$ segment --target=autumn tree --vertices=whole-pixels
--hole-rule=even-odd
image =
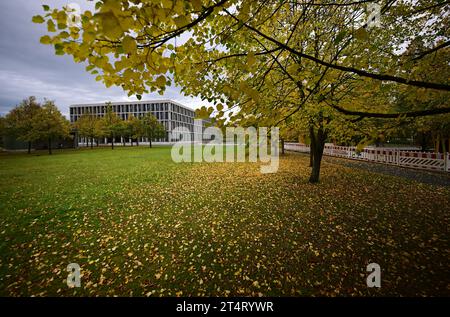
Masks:
[[[90,141],[91,149],[93,148],[93,142],[97,135],[96,131],[97,121],[99,120],[95,115],[88,113],[84,113],[86,114],[81,115],[75,123],[75,127],[77,130],[80,136],[84,137],[88,140]]]
[[[99,143],[99,139],[103,138],[107,136],[108,136],[108,132],[106,128],[105,121],[100,118],[98,118],[95,121],[93,134],[96,141],[96,144],[98,147]]]
[[[4,117],[2,116],[0,116],[0,147],[3,147],[3,137],[5,136],[6,132],[6,121]]]
[[[66,138],[70,136],[70,124],[68,120],[64,117],[52,101],[46,100],[42,107],[33,118],[31,124],[31,128],[37,135],[38,139],[47,141],[49,154],[52,154],[52,142],[59,138]]]
[[[4,123],[5,129],[5,134],[11,135],[19,140],[27,143],[28,147],[28,155],[31,151],[32,143],[39,140],[40,135],[39,131],[34,129],[33,123],[35,118],[41,109],[40,105],[34,96],[28,98],[23,100],[18,106],[14,108],[6,115]]]
[[[448,113],[450,108],[429,108],[417,111],[396,112],[393,107],[380,107],[350,109],[343,106],[353,84],[372,87],[389,83],[393,86],[411,87],[446,92],[450,91],[448,79],[422,78],[417,70],[426,58],[450,46],[446,13],[449,3],[428,0],[408,1],[381,1],[382,29],[372,25],[373,17],[366,14],[368,1],[323,1],[317,2],[273,0],[265,1],[210,0],[204,1],[170,0],[158,2],[144,2],[131,6],[129,1],[116,1],[106,0],[97,3],[96,12],[84,11],[79,26],[67,25],[68,11],[44,7],[45,16],[33,16],[33,21],[39,23],[47,22],[48,31],[56,34],[42,36],[41,43],[54,45],[56,54],[70,54],[76,62],[88,62],[87,69],[107,86],[116,85],[137,96],[156,90],[161,92],[174,81],[181,85],[185,93],[199,96],[217,104],[226,104],[229,109],[236,107],[242,115],[256,114],[260,121],[284,126],[297,113],[305,113],[300,118],[308,123],[313,143],[319,151],[312,150],[314,161],[312,175],[317,175],[325,140],[344,123],[359,125],[370,123],[374,120]],[[420,37],[424,40],[409,58],[418,62],[415,66],[402,60],[403,49]],[[261,106],[262,96],[280,96],[267,106]],[[174,39],[189,33],[189,39],[175,46]],[[286,87],[280,95],[275,93],[280,86]],[[250,101],[244,110],[245,97]],[[223,111],[218,109],[219,121]],[[370,125],[371,131],[379,124]],[[318,181],[317,177],[312,177],[311,181]],[[278,117],[275,123],[271,117]]]
[[[139,146],[139,140],[144,134],[144,132],[142,122],[140,119],[132,115],[131,114],[126,122],[127,126],[128,124],[128,129],[131,140],[131,145],[134,139],[135,141],[136,139],[136,145]]]
[[[125,148],[127,138],[129,138],[131,134],[130,127],[129,123],[128,125],[128,120],[121,120],[118,125],[117,130],[118,136],[119,134],[122,140],[122,144]],[[132,146],[132,143],[131,144]]]
[[[152,141],[155,139],[164,138],[166,133],[165,128],[157,119],[154,115],[149,112],[144,115],[140,120],[141,120],[141,124],[143,131],[143,135],[148,139],[150,149],[152,146]]]
[[[111,148],[114,149],[114,146],[115,138],[118,133],[120,128],[120,124],[121,120],[113,110],[112,111],[111,103],[106,103],[106,111],[104,117],[101,119],[103,127],[104,134],[110,138],[111,140]]]

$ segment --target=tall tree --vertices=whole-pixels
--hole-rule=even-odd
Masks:
[[[345,125],[362,126],[372,134],[388,129],[376,119],[396,119],[403,117],[417,117],[450,112],[450,107],[412,111],[411,105],[400,112],[389,105],[396,104],[390,95],[382,91],[387,87],[412,87],[448,93],[450,89],[448,78],[423,78],[417,71],[429,56],[440,52],[450,45],[447,13],[449,2],[394,0],[381,1],[382,28],[375,27],[366,12],[368,1],[295,1],[279,0],[257,1],[219,0],[143,2],[138,6],[130,6],[128,1],[114,1],[106,0],[98,3],[96,12],[83,12],[81,26],[71,29],[70,35],[62,29],[58,35],[41,37],[41,43],[54,45],[57,54],[70,54],[77,61],[88,61],[87,70],[98,75],[95,79],[104,81],[106,86],[116,85],[139,97],[144,93],[157,90],[161,93],[172,81],[170,73],[185,93],[199,96],[217,104],[218,123],[223,122],[223,103],[240,111],[241,115],[231,117],[241,122],[250,115],[254,115],[259,125],[285,126],[296,123],[293,117],[307,124],[311,137],[313,167],[311,181],[317,181],[324,144],[328,137],[347,134],[349,130]],[[369,109],[362,101],[355,102],[352,88],[363,90],[366,99],[374,99],[367,87],[375,87],[383,96],[377,99],[389,102]],[[55,21],[61,25],[67,12],[55,10],[34,18],[35,22]],[[408,57],[417,64],[403,61],[403,54],[409,43],[416,43],[418,38],[422,40]],[[189,32],[190,39],[175,46],[172,40]],[[352,109],[344,105],[359,105]]]
[[[3,146],[3,139],[6,133],[6,119],[2,116],[0,116],[0,148],[4,147]]]
[[[115,138],[118,133],[120,129],[120,124],[121,120],[113,110],[110,102],[106,103],[106,111],[104,116],[102,119],[104,129],[105,133],[111,140],[111,148],[114,149],[114,146]]]
[[[126,122],[128,126],[128,130],[131,138],[131,145],[134,139],[135,141],[136,139],[136,145],[139,146],[139,139],[143,136],[144,132],[143,130],[142,121],[136,117],[132,115],[131,114]]]
[[[160,138],[164,138],[166,133],[165,128],[157,119],[155,116],[150,113],[146,113],[141,119],[141,122],[143,130],[143,135],[148,139],[150,149],[152,146],[152,140]]]
[[[166,71],[178,73],[186,67],[186,61],[205,51],[226,52],[234,46],[239,47],[238,37],[242,43],[252,38],[266,44],[267,50],[250,51],[242,50],[237,54],[244,55],[250,54],[263,55],[276,51],[286,51],[300,59],[360,77],[383,81],[395,82],[404,85],[450,91],[450,85],[446,82],[423,81],[407,77],[408,69],[397,63],[398,55],[394,54],[394,50],[400,48],[406,43],[420,36],[425,38],[427,46],[415,55],[416,60],[450,45],[448,38],[447,15],[449,5],[447,1],[419,0],[414,2],[406,0],[387,0],[380,2],[383,22],[383,32],[369,32],[372,27],[373,16],[366,15],[368,1],[358,1],[346,0],[338,3],[331,0],[325,0],[320,2],[310,1],[272,0],[262,1],[218,0],[170,0],[158,2],[147,1],[131,6],[129,1],[104,0],[97,2],[96,12],[86,11],[81,14],[80,26],[67,25],[68,8],[61,10],[44,7],[45,16],[33,16],[32,21],[38,23],[47,22],[48,32],[56,32],[57,24],[59,33],[53,36],[46,35],[41,38],[41,43],[54,45],[56,54],[71,54],[77,62],[85,61],[89,63],[87,70],[97,74],[97,80],[103,80],[106,86],[115,85],[123,87],[127,91],[140,95],[145,92],[164,89],[171,81]],[[287,41],[290,32],[294,32],[296,36],[305,37],[312,33],[310,25],[320,25],[313,18],[319,15],[343,17],[342,13],[347,13],[336,25],[345,27],[336,29],[337,40],[329,45],[344,46],[339,59],[329,60],[319,52],[304,52],[297,41]],[[392,49],[390,58],[377,68],[368,66],[366,56],[376,56],[384,50],[373,44],[378,39],[388,40]],[[352,48],[354,38],[368,38],[370,34],[370,43],[361,47],[360,54],[349,54],[346,47]],[[188,32],[191,39],[175,47],[172,40]],[[116,54],[114,59],[109,58],[109,54]],[[274,32],[276,28],[285,32]]]
[[[70,137],[70,124],[68,120],[64,117],[55,105],[53,101],[46,100],[44,104],[32,121],[31,124],[32,129],[38,133],[38,139],[42,140],[46,140],[48,144],[48,150],[49,154],[52,154],[52,142],[59,138],[65,138]]]
[[[41,107],[34,96],[31,96],[21,102],[18,106],[13,109],[6,115],[5,120],[5,133],[14,137],[21,141],[26,142],[28,146],[28,155],[31,151],[32,143],[38,140],[40,136],[39,131],[34,129],[32,123],[37,115],[40,111]]]
[[[87,145],[88,147],[88,142],[90,141],[91,150],[93,148],[93,144],[94,140],[96,137],[96,131],[97,121],[99,120],[95,115],[88,113],[84,113],[86,114],[81,115],[75,123],[75,127],[77,130],[80,136],[85,137],[87,141],[88,139]]]
[[[122,144],[125,148],[126,144],[126,140],[131,136],[130,125],[128,124],[128,120],[121,120],[118,126],[118,133],[121,137],[122,141]],[[132,143],[131,144],[132,146]]]

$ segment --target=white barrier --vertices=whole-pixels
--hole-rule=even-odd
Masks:
[[[450,172],[450,153],[439,153],[412,151],[404,151],[397,149],[381,148],[383,149],[373,148],[365,148],[360,152],[356,152],[356,147],[350,146],[343,146],[325,145],[324,151],[324,155],[360,160],[369,161],[387,164],[427,170],[443,171]],[[307,153],[310,153],[310,147],[307,145],[296,143],[285,143],[285,150]]]

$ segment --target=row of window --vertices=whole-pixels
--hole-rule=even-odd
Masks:
[[[153,103],[151,104],[136,104],[116,105],[112,105],[112,111],[118,113],[140,112],[144,112],[167,111],[171,111],[187,116],[194,117],[194,111],[186,109],[174,104],[162,103]],[[71,107],[70,110],[70,114],[72,115],[76,114],[80,115],[86,113],[98,114],[102,114],[106,112],[107,106],[93,106]]]
[[[172,113],[171,115],[171,119],[172,121],[183,122],[192,124],[194,123],[194,119],[193,118],[182,115],[176,113]],[[121,119],[126,120],[132,115],[138,118],[140,118],[146,114],[142,112],[139,113],[119,113],[118,115]],[[153,115],[159,120],[169,120],[169,113],[167,112],[152,112]],[[71,118],[73,123],[74,122],[78,120],[78,118],[82,115],[73,115],[72,113]],[[99,116],[101,116],[105,115],[102,113],[95,114]]]
[[[183,120],[177,120],[165,121],[163,120],[168,120],[167,115],[167,113],[164,114],[167,116],[163,116],[164,113],[156,113],[155,117],[156,116],[159,122],[160,122],[164,125],[166,129],[173,129],[176,127],[181,127],[179,126],[187,127],[191,129],[193,125],[194,121],[193,119],[186,117],[182,117],[181,119]],[[78,120],[80,116],[75,115],[71,115],[71,122],[74,122]],[[128,114],[122,114],[118,116],[123,120],[127,120],[128,118]],[[136,117],[138,117],[142,116],[142,114],[140,115],[136,115]],[[170,125],[167,123],[171,123]],[[172,116],[174,116],[173,113]]]

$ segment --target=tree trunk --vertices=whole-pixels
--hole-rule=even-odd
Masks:
[[[93,149],[93,138],[90,139],[91,143],[91,149]]]
[[[149,138],[149,147],[152,148],[152,138]]]
[[[30,154],[31,152],[31,141],[28,141],[28,152],[26,153]]]
[[[52,154],[51,139],[52,138],[48,138],[48,150],[50,156]]]
[[[139,138],[136,138],[136,146],[139,146]]]
[[[426,135],[423,131],[421,134],[421,142],[420,140],[421,151],[426,151],[427,144],[427,140]]]
[[[310,150],[309,155],[310,153],[310,158],[309,167],[313,168],[313,160],[314,146],[315,146],[314,142],[314,138],[312,137],[314,134],[314,130],[313,126],[311,126],[309,127],[310,139]]]
[[[319,182],[320,170],[322,158],[323,156],[324,146],[326,138],[326,134],[324,131],[322,126],[320,126],[316,134],[314,131],[314,127],[310,127],[311,144],[312,162],[312,167],[311,174],[309,180],[310,183],[315,183]]]
[[[284,155],[285,153],[285,148],[284,143],[285,143],[283,138],[281,138],[281,154]]]
[[[114,135],[112,135],[111,144],[111,148],[114,149]]]
[[[440,146],[440,136],[441,135],[437,134],[435,144],[435,152],[439,152]]]

